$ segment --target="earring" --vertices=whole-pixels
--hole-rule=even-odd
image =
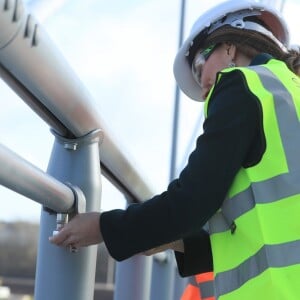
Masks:
[[[229,68],[237,66],[236,65],[232,60],[232,62],[228,64],[228,66]]]

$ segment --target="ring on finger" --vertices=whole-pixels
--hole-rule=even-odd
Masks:
[[[78,248],[72,243],[70,245],[69,243],[69,248],[70,252],[74,253],[78,252]]]

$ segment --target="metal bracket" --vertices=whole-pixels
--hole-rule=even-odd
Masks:
[[[53,232],[53,236],[54,235],[58,234],[61,229],[67,224],[69,220],[77,214],[84,213],[86,210],[86,200],[84,194],[80,188],[76,186],[72,186],[70,183],[66,183],[71,189],[74,195],[74,203],[73,210],[69,213],[57,213],[56,222],[56,228]],[[69,245],[69,251],[73,253],[75,253],[79,250],[77,248],[71,245],[70,247]]]
[[[104,138],[104,134],[102,130],[100,129],[96,129],[83,136],[74,139],[66,138],[56,133],[52,128],[51,131],[55,137],[56,137],[58,142],[61,143],[66,150],[74,151],[78,150],[81,146],[92,143],[96,142],[100,144],[102,143]]]
[[[84,194],[80,188],[71,184],[67,182],[66,185],[68,185],[71,189],[74,195],[74,203],[73,210],[69,213],[73,214],[77,214],[86,212],[86,199],[84,195]]]

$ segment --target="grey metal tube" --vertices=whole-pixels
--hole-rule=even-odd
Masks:
[[[136,255],[128,259],[117,263],[116,274],[116,282],[114,294],[114,300],[150,300],[151,284],[151,276],[153,260],[152,257],[148,257],[141,255]]]
[[[161,253],[155,254],[153,258],[152,276],[151,285],[151,300],[163,299],[167,300],[176,299],[173,297],[174,291],[174,274],[176,266],[174,264],[172,251],[166,251]]]
[[[173,121],[172,142],[171,154],[170,171],[170,180],[173,180],[176,176],[177,151],[178,137],[178,128],[179,122],[180,108],[180,90],[178,85],[176,83],[175,92],[174,106]],[[181,2],[180,18],[179,39],[179,43],[178,48],[180,48],[182,44],[184,32],[185,18],[185,12],[186,2],[187,1],[183,0]]]
[[[77,300],[93,300],[95,278],[97,251],[97,246],[81,247],[77,253],[72,253],[67,249],[50,244],[48,238],[56,227],[56,216],[43,210],[41,215],[40,230],[39,248],[37,260],[35,290],[34,300],[64,300],[68,299]],[[62,182],[70,182],[81,189],[86,197],[86,211],[100,211],[101,189],[101,181],[99,159],[99,146],[102,135],[100,131],[95,131],[84,137],[74,140],[70,140],[57,136],[56,137],[47,172]]]
[[[71,188],[57,180],[31,164],[4,146],[0,144],[0,183],[4,186],[37,202],[55,211],[62,212],[68,212],[74,203],[75,197]]]

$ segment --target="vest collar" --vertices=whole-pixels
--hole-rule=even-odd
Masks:
[[[265,64],[271,59],[273,58],[273,56],[267,53],[263,53],[259,54],[253,58],[250,64],[250,66]]]

